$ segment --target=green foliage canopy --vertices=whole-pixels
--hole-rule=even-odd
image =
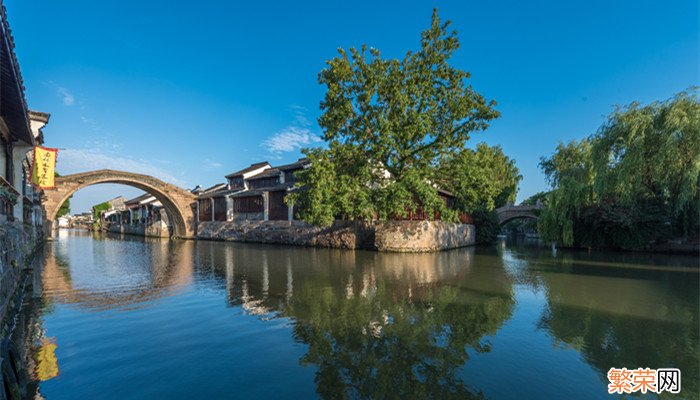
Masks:
[[[593,202],[593,174],[590,159],[590,143],[587,139],[579,142],[573,141],[565,145],[560,142],[555,152],[550,158],[541,158],[540,164],[548,182],[553,188],[548,197],[548,207],[539,218],[538,230],[541,237],[546,240],[556,241],[566,246],[571,246],[574,242],[574,221],[579,218],[582,209]]]
[[[599,198],[615,198],[625,204],[634,204],[644,200],[655,199],[664,204],[674,219],[673,223],[687,233],[697,227],[700,186],[700,105],[695,91],[681,92],[670,100],[652,103],[646,106],[635,103],[623,108],[618,107],[593,138],[592,159],[595,176],[595,188]]]
[[[440,173],[438,182],[443,187],[456,195],[461,209],[469,212],[473,212],[478,209],[489,211],[515,201],[519,183],[522,178],[514,161],[505,155],[499,145],[491,147],[482,142],[478,144],[475,150],[464,148],[456,154],[442,158],[439,169]]]
[[[494,211],[488,211],[484,209],[477,209],[471,214],[476,230],[476,235],[475,240],[477,244],[492,244],[497,241],[497,237],[501,230],[500,222],[497,213]]]
[[[546,206],[547,204],[548,199],[549,195],[549,192],[542,191],[537,193],[522,201],[520,205],[534,205],[538,204],[538,202]]]
[[[100,217],[101,212],[109,210],[111,208],[111,204],[108,202],[103,202],[92,207],[93,217],[95,221],[98,221]]]

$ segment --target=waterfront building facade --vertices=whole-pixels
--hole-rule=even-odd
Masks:
[[[30,110],[25,99],[24,86],[17,58],[14,49],[14,43],[4,7],[0,0],[0,246],[0,314],[0,332],[5,332],[8,313],[13,304],[19,304],[13,301],[24,270],[30,266],[34,251],[43,240],[43,226],[42,191],[30,184],[33,147],[44,143],[43,127],[49,122],[49,114]]]
[[[255,163],[244,169],[226,175],[227,182],[218,184],[199,192],[197,198],[198,222],[211,221],[215,222],[236,221],[293,221],[295,213],[292,206],[288,206],[284,200],[287,194],[294,190],[297,172],[309,166],[309,160],[302,158],[293,163],[274,167],[267,162]]]
[[[50,114],[29,110],[24,94],[24,86],[14,48],[14,43],[3,7],[0,11],[2,20],[0,24],[0,67],[3,72],[0,76],[0,216],[0,222],[18,222],[33,226],[43,225],[43,217],[41,205],[41,191],[30,184],[31,166],[34,146],[43,144],[44,140],[42,129],[48,122]]]
[[[130,234],[143,236],[164,237],[170,237],[172,233],[172,228],[170,220],[162,203],[150,194],[146,193],[132,199],[126,200],[121,196],[109,202],[112,206],[109,210],[101,211],[100,217],[101,229],[110,232]]]

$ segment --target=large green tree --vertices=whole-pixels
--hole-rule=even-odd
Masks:
[[[454,217],[439,198],[435,186],[437,165],[442,157],[462,150],[471,133],[485,129],[490,121],[500,115],[494,108],[495,102],[487,100],[466,83],[470,73],[451,66],[448,61],[459,47],[456,31],[449,31],[449,22],[442,23],[435,10],[430,28],[422,33],[420,50],[408,52],[403,59],[384,59],[378,49],[364,47],[339,50],[339,55],[329,61],[319,75],[319,81],[327,90],[321,105],[322,114],[318,120],[329,148],[305,151],[312,162],[311,168],[301,174],[300,183],[307,188],[289,200],[300,204],[302,218],[315,224],[328,225],[337,217],[369,219],[373,218],[386,219],[403,215],[421,205],[426,212],[439,211],[447,218]]]

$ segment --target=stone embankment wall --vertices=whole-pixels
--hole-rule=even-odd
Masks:
[[[447,223],[440,221],[390,221],[378,225],[375,235],[375,247],[380,251],[404,252],[421,251],[436,251],[468,246],[475,244],[475,225],[458,223]]]
[[[17,299],[16,292],[23,275],[23,271],[29,267],[35,250],[42,241],[42,237],[35,227],[21,223],[16,222],[0,224],[0,328],[2,336],[5,337],[6,319],[11,312]]]
[[[110,224],[105,228],[109,232],[133,235],[152,237],[157,237],[168,238],[171,236],[171,232],[167,224],[162,221],[157,221],[149,225],[140,224],[136,225],[124,224]]]
[[[360,249],[399,252],[422,252],[442,250],[473,245],[475,240],[475,230],[473,225],[435,221],[396,221],[376,223],[349,221],[336,221],[331,227],[323,228],[311,225],[301,221],[228,221],[226,222],[201,222],[198,227],[197,239],[202,239],[246,242],[269,243],[351,249]]]

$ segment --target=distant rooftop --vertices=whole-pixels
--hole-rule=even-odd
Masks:
[[[145,193],[141,195],[129,200],[125,201],[125,204],[135,204],[154,196],[148,193]]]

